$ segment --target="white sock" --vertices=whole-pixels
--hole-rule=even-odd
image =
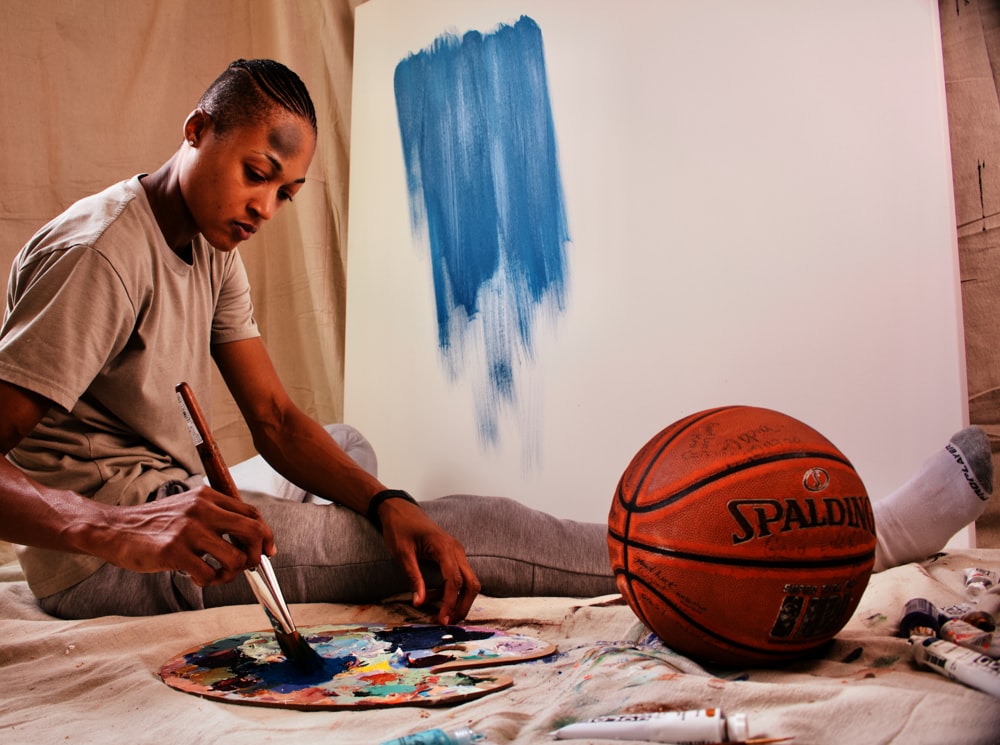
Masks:
[[[944,448],[929,458],[912,478],[887,497],[872,502],[877,539],[874,572],[909,562],[922,560],[939,551],[955,533],[979,517],[983,512],[992,493],[993,470],[990,446],[984,430],[972,425],[956,433]]]

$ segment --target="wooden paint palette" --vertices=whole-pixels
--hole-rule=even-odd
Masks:
[[[304,673],[284,658],[272,631],[258,631],[226,637],[189,650],[166,662],[159,673],[166,684],[184,692],[231,703],[298,709],[370,708],[401,705],[444,705],[473,699],[513,685],[510,676],[464,673],[468,669],[514,663],[543,657],[555,651],[554,646],[533,638],[484,627],[447,625],[323,625],[298,629],[301,634],[323,658],[325,667],[317,673]]]

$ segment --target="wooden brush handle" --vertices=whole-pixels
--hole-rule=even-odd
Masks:
[[[210,485],[217,491],[242,501],[237,487],[212,435],[206,419],[188,383],[182,382],[175,386],[184,418],[203,465]],[[269,560],[266,555],[262,555],[260,566],[244,572],[253,592],[263,607],[277,634],[283,650],[288,654],[294,650],[282,635],[297,634],[296,628],[281,592]],[[238,548],[242,548],[239,541],[229,535],[230,542]],[[305,644],[299,638],[296,645],[300,648]]]
[[[239,491],[212,435],[206,419],[189,384],[185,382],[176,384],[175,389],[182,403],[187,423],[210,484],[215,490],[241,500]]]

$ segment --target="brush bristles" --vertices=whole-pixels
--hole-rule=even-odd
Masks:
[[[323,669],[323,658],[313,647],[309,645],[297,630],[290,633],[285,633],[276,629],[275,634],[278,643],[287,660],[293,663],[296,667],[305,672],[314,672]]]

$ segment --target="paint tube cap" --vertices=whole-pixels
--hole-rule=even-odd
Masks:
[[[913,636],[933,636],[937,634],[941,624],[941,612],[930,601],[923,598],[913,598],[906,603],[903,617],[900,622],[899,636],[906,638]]]
[[[962,616],[961,620],[987,632],[992,632],[996,631],[997,625],[994,616],[987,612],[980,610],[976,610]]]
[[[453,732],[452,735],[457,745],[472,745],[485,737],[485,736],[468,728],[462,728]]]
[[[740,712],[726,715],[727,737],[729,740],[742,741],[749,739],[749,724],[747,714]]]
[[[973,581],[966,585],[966,593],[969,598],[977,598],[985,592],[987,588],[985,583],[981,581]]]

